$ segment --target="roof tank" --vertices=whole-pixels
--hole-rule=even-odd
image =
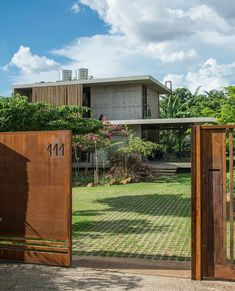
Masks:
[[[72,70],[62,70],[61,75],[61,80],[64,81],[71,81],[72,79]]]
[[[79,79],[87,80],[88,78],[88,69],[86,68],[80,68],[76,70],[76,78]]]

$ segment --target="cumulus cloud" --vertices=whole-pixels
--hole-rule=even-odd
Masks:
[[[32,54],[32,53],[29,47],[24,47],[26,46],[21,45],[18,50],[13,56],[9,64],[7,64],[4,68],[4,70],[8,70],[12,67],[17,67],[23,73],[29,74],[31,73],[44,72],[54,70],[59,68],[59,64],[55,62],[55,61],[44,56],[39,56],[35,54]]]
[[[80,11],[80,6],[78,2],[74,2],[71,7],[70,9],[73,13],[78,14]]]
[[[231,0],[222,0],[224,1],[218,0],[210,0],[204,1],[206,0],[201,0],[201,2],[205,2],[209,5],[214,9],[218,12],[217,13],[221,15],[231,21],[234,21],[235,13],[235,2]]]
[[[210,57],[199,69],[194,71],[190,71],[185,74],[177,75],[179,74],[169,74],[165,76],[163,81],[172,80],[174,88],[181,87],[188,87],[193,93],[200,85],[202,91],[209,91],[213,89],[217,89],[219,90],[227,86],[233,82],[232,76],[234,76],[235,72],[235,62],[228,64],[218,64],[216,60]]]
[[[169,67],[181,65],[183,61],[194,63],[198,57],[196,50],[176,51],[167,44],[162,44],[158,46],[154,44],[142,43],[137,45],[128,41],[128,37],[120,35],[96,35],[92,37],[85,37],[77,39],[77,40],[61,49],[51,51],[54,55],[70,58],[67,64],[67,68],[74,69],[81,67],[85,67],[89,68],[90,73],[96,77],[103,77],[136,75],[149,74],[153,75],[158,79]]]
[[[164,77],[163,82],[165,85],[165,82],[170,81],[172,82],[173,89],[179,88],[180,87],[184,87],[185,84],[184,79],[184,75],[182,74],[183,75],[175,74],[168,74]]]
[[[96,35],[92,37],[85,37],[78,39],[64,48],[52,51],[55,55],[69,58],[70,60],[67,64],[67,68],[74,69],[81,67],[85,67],[89,68],[90,73],[98,77],[103,77],[127,75],[135,75],[140,73],[141,71],[147,73],[151,66],[152,58],[146,57],[143,53],[142,48],[133,47],[132,45],[128,43],[128,39],[124,36],[108,35]]]
[[[55,61],[44,56],[39,56],[31,52],[30,48],[25,46],[21,45],[18,50],[13,56],[10,62],[1,69],[8,74],[8,78],[14,83],[28,83],[44,81],[53,80],[51,81],[58,79],[60,67],[62,66]]]
[[[104,35],[94,35],[90,37],[81,37],[62,47],[52,50],[53,55],[68,58],[63,67],[73,69],[80,67],[88,67],[92,75],[99,77],[151,74],[158,79],[170,78],[176,86],[187,86],[193,90],[199,85],[204,86],[205,90],[215,87],[217,88],[225,86],[233,81],[234,67],[235,59],[233,49],[235,45],[235,22],[231,15],[235,15],[235,1],[227,0],[222,1],[212,0],[205,1],[201,0],[128,0],[100,0],[81,0],[73,3],[75,13],[78,13],[81,8],[94,10],[108,27],[108,33]],[[53,76],[61,66],[53,60],[43,56],[34,55],[28,47],[21,47],[6,68],[17,67],[21,73],[20,77],[28,80],[32,75],[38,80],[39,76],[45,81]]]
[[[128,5],[126,5],[126,0],[113,1],[109,0],[80,0],[82,4],[87,6],[96,11],[105,22],[110,25],[110,33],[120,33],[139,40],[155,42],[164,41],[175,39],[188,37],[201,30],[208,29],[217,31],[228,32],[232,35],[234,31],[231,27],[227,20],[220,16],[216,10],[206,4],[206,1],[195,1],[191,0],[187,1],[183,1],[147,0],[142,0],[128,1]]]
[[[152,57],[160,60],[163,62],[174,62],[179,61],[196,60],[198,56],[196,50],[192,49],[185,51],[182,50],[178,51],[172,51],[170,45],[166,43],[159,43],[161,44],[154,43],[150,43],[148,47],[148,50]]]
[[[229,85],[231,81],[234,81],[230,78],[235,74],[235,62],[234,62],[230,64],[218,64],[216,60],[211,58],[209,58],[198,71],[194,72],[188,72],[185,77],[186,82],[191,90],[195,90],[198,86],[202,86],[203,89],[208,91],[214,89],[220,89]]]

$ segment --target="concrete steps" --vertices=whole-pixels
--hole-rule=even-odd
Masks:
[[[183,173],[190,172],[191,166],[191,164],[189,163],[174,163],[166,162],[156,163],[150,162],[152,163],[146,163],[151,169],[151,170],[153,177],[164,176],[171,176],[176,174],[177,173]]]
[[[175,175],[177,172],[177,168],[168,169],[166,168],[159,168],[157,169],[152,169],[152,174],[155,178],[155,176],[166,175],[166,176],[171,175]]]

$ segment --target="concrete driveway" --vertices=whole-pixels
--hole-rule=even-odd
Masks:
[[[169,278],[161,269],[155,270],[147,267],[144,269],[129,265],[124,268],[114,264],[112,269],[107,263],[104,267],[96,262],[92,263],[95,267],[91,268],[89,262],[85,260],[75,262],[73,268],[63,268],[24,264],[0,263],[0,290],[49,290],[124,290],[175,290],[173,291],[182,290],[235,290],[235,283],[229,282],[201,281],[202,282],[192,281],[188,278],[190,273],[186,270],[180,270],[184,273],[173,272]],[[182,274],[182,278],[176,278],[177,274]]]

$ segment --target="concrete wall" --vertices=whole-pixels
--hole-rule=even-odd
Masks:
[[[149,110],[151,114],[148,118],[159,118],[159,95],[157,91],[150,89],[152,88],[147,87],[147,98],[148,110]]]
[[[128,85],[124,86],[119,85],[113,86],[97,86],[91,87],[91,103],[92,117],[99,118],[102,113],[107,119],[112,120],[141,119],[143,110],[142,107],[142,84],[138,85]]]
[[[129,127],[128,125],[129,129],[133,131],[138,137],[142,138],[142,130],[141,125],[129,125]]]

